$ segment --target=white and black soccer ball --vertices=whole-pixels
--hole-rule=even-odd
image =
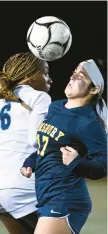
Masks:
[[[70,29],[66,23],[62,20],[56,17],[50,16],[46,16],[38,19],[34,22],[32,24],[29,28],[27,34],[27,43],[30,50],[35,56],[43,60],[50,61],[56,60],[64,56],[68,51],[72,43],[72,35]]]

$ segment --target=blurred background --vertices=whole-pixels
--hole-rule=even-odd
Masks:
[[[21,52],[25,52],[29,50],[26,43],[26,37],[27,31],[29,27],[37,18],[45,16],[54,16],[58,17],[62,19],[67,23],[71,30],[73,38],[72,46],[68,53],[62,58],[53,62],[49,62],[50,70],[50,76],[53,80],[53,85],[50,94],[53,100],[64,98],[64,90],[67,83],[70,78],[72,71],[80,61],[87,59],[95,58],[99,58],[107,60],[107,1],[91,1],[87,2],[85,1],[81,2],[75,1],[63,1],[65,2],[57,1],[53,2],[49,1],[45,2],[43,1],[14,2],[0,2],[0,69],[1,69],[6,60],[12,55]],[[107,220],[106,216],[107,212],[107,192],[106,179],[96,181],[87,181],[89,189],[93,203],[93,210],[86,224],[82,230],[81,234],[107,234]],[[106,102],[107,98],[107,80],[105,76],[105,91],[103,96]],[[6,230],[0,222],[0,234],[7,234]],[[106,64],[106,76],[107,74],[107,62]]]

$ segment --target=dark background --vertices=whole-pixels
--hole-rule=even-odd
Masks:
[[[67,54],[62,58],[53,62],[49,62],[50,68],[50,75],[54,82],[50,94],[53,100],[64,98],[64,89],[71,75],[72,69],[81,61],[86,59],[97,58],[107,59],[107,2],[103,1],[104,2],[90,2],[66,1],[62,2],[60,1],[56,2],[52,1],[28,2],[9,2],[0,2],[0,65],[1,69],[4,62],[12,55],[16,53],[29,51],[26,42],[26,34],[29,27],[37,18],[45,16],[55,16],[60,18],[64,20],[69,26],[71,30],[73,36],[73,40],[71,48]],[[105,91],[103,96],[106,101],[106,78],[105,81]]]

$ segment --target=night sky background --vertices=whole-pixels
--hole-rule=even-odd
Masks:
[[[71,75],[72,71],[79,62],[87,59],[96,58],[107,59],[107,2],[103,1],[88,2],[84,1],[80,2],[76,1],[57,1],[42,1],[28,1],[16,2],[10,1],[12,2],[0,2],[0,66],[1,70],[5,61],[12,55],[21,52],[25,52],[29,50],[26,43],[26,34],[29,27],[37,18],[45,16],[54,16],[58,17],[62,19],[67,23],[71,30],[73,38],[72,46],[68,53],[62,58],[53,62],[49,62],[50,68],[50,76],[53,80],[53,85],[50,94],[53,100],[64,98],[64,89]],[[103,96],[106,101],[106,78],[105,80],[105,91]]]

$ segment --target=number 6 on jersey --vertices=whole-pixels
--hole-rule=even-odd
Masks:
[[[2,130],[7,130],[9,127],[11,123],[11,118],[9,114],[6,112],[9,112],[11,109],[11,104],[10,103],[6,105],[0,110],[0,126]]]

